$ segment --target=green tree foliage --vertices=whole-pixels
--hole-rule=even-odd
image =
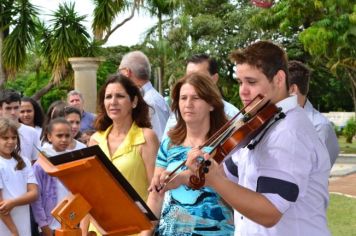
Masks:
[[[353,105],[352,101],[351,96],[350,86],[344,86],[349,84],[347,77],[336,78],[334,74],[331,73],[329,69],[323,66],[316,64],[308,63],[312,71],[309,91],[308,96],[309,99],[315,107],[318,110],[322,112],[337,111],[353,111]]]
[[[58,9],[54,11],[48,25],[45,25],[43,22],[35,21],[36,25],[37,34],[33,43],[33,47],[29,47],[26,52],[26,56],[30,56],[31,60],[26,70],[17,77],[18,83],[9,83],[6,87],[11,87],[21,92],[27,96],[32,96],[36,99],[42,98],[42,103],[45,108],[55,99],[61,99],[72,86],[72,71],[68,59],[69,57],[80,56],[93,56],[97,49],[97,45],[90,42],[90,37],[82,23],[86,16],[79,16],[75,11],[75,7],[74,3],[65,3],[59,5]],[[28,73],[33,70],[36,73]],[[50,90],[52,91],[48,94],[45,94]],[[67,80],[63,79],[70,78]]]
[[[326,1],[325,3],[321,3],[321,5],[326,12],[328,16],[316,22],[300,34],[300,38],[306,50],[313,56],[325,64],[330,69],[332,73],[341,78],[348,78],[346,85],[350,88],[349,92],[354,103],[354,110],[356,113],[356,50],[355,46],[356,42],[356,5],[351,3],[350,1]]]
[[[104,44],[108,39],[114,32],[128,21],[132,19],[134,16],[135,11],[138,11],[140,5],[142,5],[143,0],[135,0],[131,1],[121,0],[93,0],[95,7],[93,14],[94,18],[92,23],[92,27],[95,40],[99,42],[100,44]],[[119,14],[124,12],[124,10],[128,9],[131,8],[131,12],[130,16],[129,16],[115,25],[113,25]]]
[[[106,80],[108,75],[116,73],[119,64],[124,54],[128,53],[131,50],[130,47],[122,46],[117,46],[115,47],[108,47],[102,50],[102,52],[101,56],[105,58],[105,62],[101,63],[98,69],[97,74],[97,88],[100,89],[100,87],[104,84]]]
[[[196,53],[206,53],[216,58],[220,67],[219,70],[219,85],[226,99],[239,106],[238,90],[238,86],[233,76],[234,72],[234,66],[229,59],[229,55],[233,49],[242,47],[262,36],[260,32],[253,31],[247,23],[248,19],[258,10],[250,5],[247,1],[242,1],[234,2],[226,0],[198,0],[196,1],[183,1],[179,8],[175,12],[171,18],[167,18],[162,22],[163,34],[162,40],[158,40],[158,34],[155,27],[149,31],[144,45],[146,53],[150,56],[153,66],[157,67],[162,65],[161,61],[157,58],[164,52],[166,56],[166,63],[164,81],[164,87],[168,88],[179,78],[185,73],[185,69],[186,59]]]
[[[348,95],[354,106],[353,110],[356,110],[356,80],[355,76],[356,64],[356,50],[355,46],[356,40],[356,6],[354,1],[344,0],[327,0],[323,1],[317,0],[285,0],[277,2],[271,9],[262,11],[251,19],[251,22],[262,27],[262,29],[278,32],[282,35],[284,41],[295,37],[302,45],[302,49],[307,52],[302,60],[314,68],[317,75],[325,75],[323,83],[328,82],[329,78],[338,78],[346,89],[341,89],[339,92],[344,95],[346,90]],[[334,90],[338,88],[339,83],[330,83],[331,87],[335,85],[331,90]],[[322,96],[322,100],[326,100],[324,96],[330,96],[327,89]],[[325,74],[324,68],[329,69],[329,75]]]
[[[16,80],[8,80],[5,87],[13,89],[20,92],[24,96],[28,96],[30,97],[37,92],[38,88],[45,87],[49,83],[51,79],[51,75],[48,73],[42,72],[38,75],[32,72],[30,73],[21,73],[21,72],[17,74]],[[45,112],[51,103],[57,100],[65,99],[68,89],[70,88],[68,80],[62,82],[58,85],[51,89],[52,90],[41,97],[40,102]]]
[[[259,39],[270,39],[278,42],[286,48],[290,58],[305,62],[313,71],[309,96],[315,106],[323,111],[353,109],[349,98],[353,97],[356,105],[356,83],[354,79],[355,43],[355,7],[353,1],[343,0],[277,0],[271,9],[262,9],[251,5],[249,0],[198,0],[194,1],[180,0],[135,0],[131,1],[119,0],[94,0],[95,7],[92,28],[97,40],[92,42],[81,22],[86,16],[79,16],[74,10],[74,4],[63,4],[54,12],[48,25],[37,21],[35,11],[31,16],[34,25],[38,26],[33,32],[38,32],[35,42],[31,39],[35,36],[22,37],[33,41],[25,47],[31,59],[24,64],[26,69],[19,77],[33,82],[25,85],[21,82],[17,84],[26,95],[34,94],[34,85],[52,88],[46,85],[53,83],[50,76],[55,75],[56,81],[69,75],[71,71],[67,58],[75,56],[91,56],[102,55],[107,59],[98,69],[98,87],[105,81],[107,74],[115,72],[123,54],[129,51],[137,49],[143,50],[150,58],[154,74],[161,74],[164,88],[168,88],[185,73],[186,59],[195,53],[206,53],[215,57],[219,64],[219,86],[226,99],[239,107],[238,86],[234,78],[234,66],[229,59],[229,55],[233,49],[243,47]],[[141,6],[149,10],[158,20],[157,25],[148,30],[144,43],[130,48],[124,47],[107,48],[97,51],[116,29],[133,17],[135,11]],[[19,19],[20,10],[13,11],[14,8],[30,1],[0,0],[0,36],[9,35],[15,22],[9,20]],[[131,15],[116,25],[112,24],[123,10],[131,10]],[[60,86],[67,86],[62,88],[71,89],[72,80],[61,80]],[[48,99],[62,96],[51,91]],[[19,62],[22,54],[17,54],[14,61]],[[31,6],[22,11],[30,12]],[[42,84],[42,80],[48,82],[48,84]],[[33,70],[34,74],[25,72]],[[0,37],[0,51],[2,42]],[[154,68],[160,68],[159,72]]]
[[[38,88],[42,88],[51,82],[51,73],[44,70],[39,70],[38,73],[31,70],[31,68],[35,68],[38,62],[36,59],[38,55],[30,54],[29,62],[28,66],[28,70],[24,72],[19,72],[15,80],[8,81],[6,84],[6,88],[14,89],[19,92],[25,96],[30,97],[37,93]],[[117,69],[117,66],[121,59],[122,55],[131,49],[127,47],[112,47],[101,50],[102,54],[106,59],[99,67],[97,73],[97,84],[98,90],[106,80],[107,75],[115,73]],[[65,100],[66,98],[67,92],[73,88],[73,81],[69,79],[66,79],[52,88],[49,92],[43,95],[40,100],[41,104],[45,111],[46,111],[50,104],[55,101],[60,100]]]
[[[60,6],[52,15],[53,18],[50,21],[50,26],[43,29],[45,35],[49,35],[48,41],[43,41],[48,38],[42,38],[42,53],[50,64],[53,64],[52,74],[55,82],[59,82],[66,74],[69,66],[68,58],[71,57],[88,56],[88,49],[90,46],[90,37],[85,27],[82,23],[85,19],[86,16],[79,16],[76,12],[74,3],[66,3],[58,5]]]
[[[38,12],[35,6],[31,4],[29,0],[2,0],[0,3],[0,72],[0,87],[8,76],[13,77],[18,70],[24,67],[27,61],[27,49],[31,44],[36,33],[36,19]]]
[[[352,118],[348,120],[343,130],[343,134],[346,138],[346,142],[348,143],[352,143],[352,140],[356,133],[356,122],[355,118]]]
[[[167,57],[172,55],[172,51],[170,50],[170,46],[168,42],[164,37],[163,27],[164,21],[163,23],[164,17],[168,17],[168,21],[173,19],[173,13],[178,10],[183,0],[147,0],[144,6],[152,16],[156,17],[158,21],[156,26],[151,30],[155,31],[150,33],[156,33],[157,37],[156,41],[152,42],[155,49],[155,57],[157,57],[159,62],[156,73],[156,77],[163,78],[167,77],[165,72],[167,64]],[[160,91],[162,88],[162,83],[158,85]]]

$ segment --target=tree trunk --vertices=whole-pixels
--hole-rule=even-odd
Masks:
[[[351,136],[347,136],[345,142],[351,144],[352,142],[352,136],[350,137]]]
[[[347,74],[348,74],[351,86],[352,98],[352,100],[354,105],[355,119],[356,117],[356,78],[354,78],[353,73],[354,72],[348,69],[345,70],[347,70]]]
[[[96,39],[97,40],[104,44],[108,41],[109,37],[119,28],[134,17],[134,14],[137,8],[139,3],[138,4],[135,0],[130,16],[128,17],[118,24],[112,29],[108,31],[104,38]]]
[[[166,83],[165,79],[165,70],[166,58],[165,45],[163,45],[163,51],[164,52],[160,53],[160,73],[160,81],[165,81],[164,83]],[[163,23],[162,20],[162,16],[161,12],[158,12],[158,25],[159,41],[162,42],[163,38],[163,31],[162,27]],[[158,84],[159,90],[160,91],[162,91],[162,82]],[[162,94],[163,96],[163,93]]]
[[[2,52],[4,36],[4,33],[1,29],[0,31],[0,88],[3,88],[4,86],[4,85],[6,78],[5,72],[3,67]]]
[[[49,92],[49,90],[53,88],[55,84],[53,81],[50,81],[46,86],[42,88],[33,95],[32,98],[37,101],[41,99],[40,98],[48,92]]]

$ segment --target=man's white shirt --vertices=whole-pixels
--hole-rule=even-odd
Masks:
[[[150,116],[151,120],[152,128],[155,132],[159,140],[161,140],[163,135],[164,130],[169,116],[169,108],[164,99],[162,95],[157,92],[152,85],[151,82],[148,82],[141,87],[141,91],[143,96],[143,98],[150,107]]]
[[[40,148],[40,138],[37,131],[32,127],[20,123],[20,126],[18,130],[19,134],[20,142],[21,153],[20,151],[21,157],[26,158],[31,162],[37,160],[38,156],[38,152],[36,148],[36,147]]]
[[[332,167],[335,162],[335,161],[338,156],[340,149],[339,151],[339,146],[336,134],[329,120],[323,115],[313,107],[309,100],[307,100],[305,106],[304,104],[304,109],[307,114],[308,118],[310,119],[318,134],[321,139],[325,144],[328,150],[330,158],[331,165]]]
[[[327,236],[331,235],[327,226],[326,211],[329,199],[328,186],[328,179],[330,171],[330,164],[328,152],[302,108],[298,106],[296,96],[285,99],[276,105],[282,108],[287,117],[276,122],[266,133],[252,151],[247,148],[243,148],[238,150],[232,154],[232,159],[237,167],[238,177],[233,181],[253,191],[263,188],[261,192],[283,215],[279,222],[270,229],[256,223],[245,217],[235,210],[235,235],[246,236],[305,236],[310,235]],[[274,186],[260,186],[263,179],[268,179],[277,182],[287,183],[297,187],[298,191],[293,193],[287,192],[290,196],[283,196],[268,189]],[[285,200],[290,198],[293,200]]]

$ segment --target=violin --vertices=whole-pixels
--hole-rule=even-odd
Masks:
[[[241,109],[239,113],[232,118],[207,140],[203,145],[199,146],[199,150],[207,146],[211,147],[210,155],[219,165],[231,151],[237,150],[245,146],[264,129],[271,119],[281,112],[277,107],[263,96],[258,94],[251,102]],[[205,174],[209,171],[208,167],[211,165],[211,161],[201,158],[197,172],[197,173],[190,176],[190,187],[194,189],[199,189],[205,185]],[[184,161],[168,175],[164,184],[158,191],[175,178],[177,175],[172,178],[173,174],[178,171],[181,167],[185,165],[185,161]]]

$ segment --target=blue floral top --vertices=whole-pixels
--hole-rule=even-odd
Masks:
[[[198,190],[194,190],[185,185],[183,185],[175,189],[166,192],[163,204],[160,221],[155,234],[162,235],[177,235],[181,236],[196,235],[222,235],[226,236],[234,234],[233,215],[232,210],[217,193],[210,188],[204,187]],[[182,146],[174,146],[170,144],[170,139],[167,138],[162,141],[158,154],[156,165],[158,167],[164,168],[169,171],[173,170],[186,159],[187,153],[191,148]],[[180,171],[187,169],[184,165]]]

